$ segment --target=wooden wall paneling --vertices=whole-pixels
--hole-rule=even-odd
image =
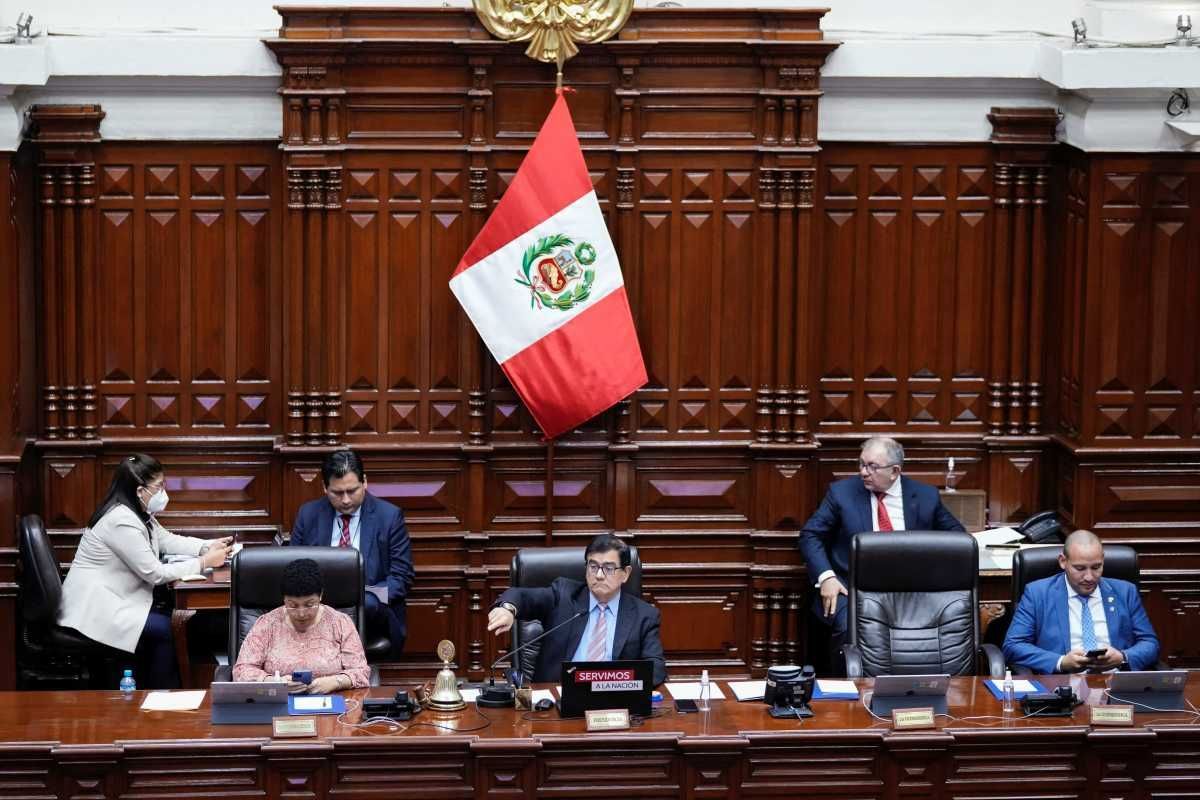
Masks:
[[[1083,442],[1119,447],[1193,445],[1197,437],[1195,394],[1200,372],[1195,353],[1200,337],[1190,311],[1200,297],[1200,281],[1194,268],[1194,252],[1200,237],[1200,159],[1188,156],[1148,157],[1097,156],[1090,158],[1088,272],[1084,285],[1085,327]]]
[[[101,285],[98,308],[131,308],[132,314],[101,314],[97,333],[100,367],[101,432],[107,442],[188,438],[207,441],[222,437],[267,443],[282,430],[282,400],[277,390],[282,372],[280,351],[279,200],[270,183],[278,174],[278,156],[269,146],[106,144],[97,147],[99,181],[97,270]]]
[[[869,429],[892,433],[917,432],[982,435],[985,416],[987,360],[986,314],[979,314],[989,274],[990,154],[980,147],[910,148],[831,144],[823,149],[820,188],[822,221],[820,275],[813,285],[817,303],[811,328],[817,396],[813,398],[812,423],[819,436]]]

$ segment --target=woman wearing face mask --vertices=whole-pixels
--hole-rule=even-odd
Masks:
[[[370,671],[358,631],[349,616],[322,603],[323,582],[319,567],[313,559],[301,558],[288,563],[281,576],[282,606],[264,614],[256,620],[241,646],[233,672],[234,681],[260,681],[272,678],[277,674],[286,679],[296,672],[312,672],[312,679],[303,690],[313,694],[325,694],[337,691],[368,686]]]
[[[139,688],[174,688],[179,684],[168,613],[152,610],[154,587],[226,562],[231,539],[208,540],[171,534],[155,518],[169,503],[162,466],[155,458],[138,453],[122,460],[117,466],[109,491],[88,523],[63,586],[58,624],[73,628],[93,640],[135,655],[137,666],[134,676]],[[166,565],[160,559],[168,553],[195,557]]]

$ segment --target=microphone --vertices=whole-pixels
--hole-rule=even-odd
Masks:
[[[500,708],[512,706],[515,702],[515,693],[512,684],[497,686],[495,682],[495,671],[500,662],[529,647],[555,631],[588,614],[590,612],[586,609],[579,611],[559,624],[553,626],[532,639],[497,659],[489,668],[491,675],[488,685],[483,687],[476,701],[479,706],[491,708]],[[519,678],[519,674],[513,670],[512,675]],[[514,625],[518,624],[520,620],[514,619]]]

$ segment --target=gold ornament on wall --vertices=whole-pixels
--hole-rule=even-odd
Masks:
[[[578,53],[577,42],[592,43],[602,42],[616,34],[626,22],[633,8],[633,0],[473,0],[474,9],[484,26],[495,36],[503,40],[517,42],[530,41],[525,54],[539,61],[557,64],[560,84],[563,63]]]

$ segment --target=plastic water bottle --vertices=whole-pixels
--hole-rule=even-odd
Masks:
[[[709,674],[705,668],[702,672],[700,683],[700,693],[697,707],[702,711],[708,711],[711,694],[711,688]]]
[[[1014,684],[1010,670],[1006,670],[1002,690],[1003,695],[1002,704],[1003,714],[1009,714],[1014,713],[1015,709],[1015,695]]]
[[[131,669],[125,669],[123,676],[119,683],[119,688],[123,696],[127,698],[131,697],[136,688],[136,685],[133,677],[133,673]]]

